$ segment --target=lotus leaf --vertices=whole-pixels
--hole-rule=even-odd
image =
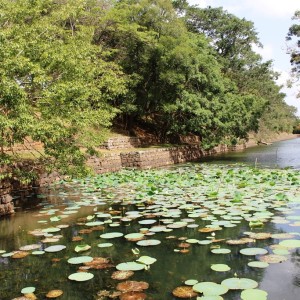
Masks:
[[[25,287],[27,288],[23,288],[21,291],[22,294],[27,294],[34,293],[36,289],[35,287]]]
[[[124,236],[127,240],[136,241],[140,240],[144,238],[144,234],[140,233],[131,233],[129,234],[128,234]]]
[[[28,245],[20,247],[19,250],[24,251],[28,251],[38,249],[42,246],[39,244],[30,244],[32,245]]]
[[[63,293],[63,291],[61,290],[52,290],[50,291],[46,294],[47,299],[48,298],[56,298],[62,295]]]
[[[106,233],[99,236],[104,239],[109,239],[121,237],[123,236],[123,233],[119,232],[113,232],[109,233]]]
[[[193,289],[193,287],[187,286],[178,286],[180,287],[176,287],[172,292],[173,295],[178,298],[192,298],[197,296],[197,294]]]
[[[84,225],[89,226],[99,226],[104,224],[104,222],[99,221],[96,221],[92,222],[88,222]]]
[[[99,248],[105,248],[113,246],[113,244],[111,243],[101,243],[97,245]]]
[[[91,262],[93,259],[93,257],[87,256],[78,256],[80,257],[75,257],[68,259],[68,263],[73,264],[81,264],[87,262]]]
[[[258,289],[247,289],[243,291],[242,291],[241,295],[241,299],[244,300],[254,300],[252,299],[259,300],[267,300],[267,297],[268,293],[262,290]]]
[[[3,258],[8,257],[10,257],[14,255],[14,252],[7,252],[9,253],[5,253],[1,255]]]
[[[270,265],[266,262],[258,261],[252,261],[248,263],[248,266],[256,268],[265,268],[269,266]]]
[[[228,278],[230,279],[226,279],[221,282],[221,285],[225,286],[229,289],[235,289],[233,290],[240,289],[253,289],[257,287],[258,285],[259,284],[255,281],[251,279],[245,278]]]
[[[122,271],[136,271],[145,269],[145,265],[140,263],[134,262],[128,262],[124,263],[121,263],[116,266],[117,270]]]
[[[126,281],[118,283],[116,288],[118,291],[125,292],[136,292],[145,290],[149,288],[149,284],[147,282],[141,281]]]
[[[212,282],[200,282],[193,286],[193,290],[197,292],[205,294],[203,295],[206,296],[215,296],[222,295],[226,293],[227,293],[228,289],[225,285],[219,284]]]
[[[279,255],[288,255],[291,253],[286,249],[274,249],[273,252],[274,254]]]
[[[84,245],[77,245],[74,250],[76,251],[74,252],[80,253],[78,252],[83,252],[88,250],[91,249],[91,246],[87,244],[82,244]]]
[[[120,300],[143,300],[147,298],[145,297],[147,297],[145,293],[141,292],[125,292],[127,293],[122,293],[119,297]]]
[[[66,248],[66,246],[64,245],[55,245],[48,247],[43,250],[46,252],[58,252]]]
[[[224,264],[213,264],[211,267],[212,270],[219,272],[225,272],[230,270],[231,269],[228,265]]]
[[[160,240],[150,239],[148,240],[142,240],[137,242],[137,245],[142,246],[153,246],[158,245],[162,242]]]
[[[300,246],[300,240],[291,239],[289,240],[285,240],[280,242],[279,245],[289,248],[299,248]]]
[[[33,251],[32,254],[35,255],[42,255],[46,252],[44,251]]]
[[[76,272],[78,273],[74,273],[68,276],[68,277],[70,280],[79,281],[86,281],[91,279],[95,276],[91,273],[85,272]]]
[[[197,297],[197,300],[223,300],[224,298],[220,296],[204,296],[200,297]]]
[[[231,250],[229,249],[224,248],[220,248],[218,249],[212,249],[211,252],[215,254],[227,254],[231,252]]]
[[[57,222],[61,220],[61,217],[55,216],[56,217],[51,217],[50,220],[52,222]]]
[[[187,280],[184,282],[186,285],[193,286],[198,283],[198,280],[192,279],[188,279],[190,280]]]
[[[158,260],[149,256],[141,256],[140,258],[136,260],[137,262],[142,263],[146,265],[150,265],[157,261]]]
[[[265,249],[261,248],[243,248],[245,249],[241,249],[240,252],[241,254],[249,256],[256,255],[263,255],[268,253],[269,252]]]
[[[29,255],[31,253],[24,251],[15,251],[11,257],[15,259],[20,259],[25,257]]]
[[[264,262],[271,263],[280,263],[285,261],[288,259],[285,256],[273,254],[268,254],[270,255],[265,255],[260,257],[259,260]]]
[[[44,229],[41,231],[45,233],[51,233],[58,232],[62,229],[55,227],[52,227]]]
[[[121,280],[125,280],[132,276],[133,274],[134,276],[134,272],[132,271],[115,271],[111,276],[112,279]]]

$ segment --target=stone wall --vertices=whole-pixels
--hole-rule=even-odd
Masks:
[[[93,171],[97,174],[101,174],[102,173],[119,171],[122,167],[121,157],[120,153],[111,154],[109,153],[99,157],[94,156],[88,159],[87,163],[89,167],[91,167]]]
[[[9,179],[5,179],[0,181],[0,216],[3,215],[10,214],[14,212],[14,206],[12,196],[10,195],[12,188],[12,184],[10,180]]]

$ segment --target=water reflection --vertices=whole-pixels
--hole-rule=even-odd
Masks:
[[[263,145],[249,148],[244,151],[233,152],[222,154],[212,157],[208,157],[201,160],[202,161],[217,163],[246,163],[253,166],[257,165],[261,167],[282,168],[290,167],[294,169],[300,169],[300,138],[297,138],[285,141],[277,142],[270,145]]]

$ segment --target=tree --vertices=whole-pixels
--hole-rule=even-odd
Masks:
[[[289,50],[290,56],[290,60],[292,67],[292,74],[296,77],[294,78],[299,79],[300,74],[300,22],[300,10],[296,11],[293,17],[293,21],[294,20],[299,23],[299,24],[293,24],[289,29],[286,40],[293,42],[295,41],[295,44],[291,46]],[[300,93],[299,92],[298,97],[300,97]]]
[[[85,158],[84,152],[80,148],[84,136],[85,147],[90,148],[99,142],[95,135],[87,140],[87,130],[97,129],[99,135],[100,130],[110,125],[117,110],[109,104],[113,99],[126,92],[125,78],[118,65],[112,62],[106,61],[106,55],[101,48],[93,44],[95,30],[93,26],[95,16],[88,5],[94,1],[85,1],[18,0],[14,1],[0,0],[0,7],[0,79],[0,131],[1,165],[16,159],[16,154],[7,155],[4,151],[4,147],[12,148],[15,143],[22,142],[29,136],[34,140],[44,143],[44,158],[54,167],[62,173],[72,173],[77,175],[81,172],[85,172],[84,162]],[[98,11],[103,14],[103,9]]]

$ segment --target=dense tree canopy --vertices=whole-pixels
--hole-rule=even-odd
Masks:
[[[300,10],[296,11],[293,18],[296,22],[296,23],[292,25],[289,29],[287,37],[288,42],[289,41],[294,42],[289,49],[291,57],[292,71],[295,77],[299,80],[300,72]],[[300,93],[299,91],[299,95],[300,97]]]
[[[235,16],[221,9],[189,7],[185,0],[115,0],[0,0],[0,133],[1,165],[14,160],[14,153],[7,154],[4,150],[29,137],[44,144],[44,157],[62,172],[73,173],[84,172],[85,149],[91,150],[101,142],[105,128],[116,122],[121,123],[127,130],[136,124],[153,128],[164,142],[181,134],[192,133],[200,136],[204,146],[210,147],[221,142],[235,142],[239,139],[246,138],[250,130],[258,130],[262,121],[273,130],[287,130],[294,120],[294,110],[284,103],[284,96],[275,82],[277,74],[272,71],[272,62],[263,62],[261,57],[252,50],[252,44],[260,44],[253,23]],[[274,116],[281,116],[281,126],[274,125]],[[298,61],[293,57],[296,66]]]

